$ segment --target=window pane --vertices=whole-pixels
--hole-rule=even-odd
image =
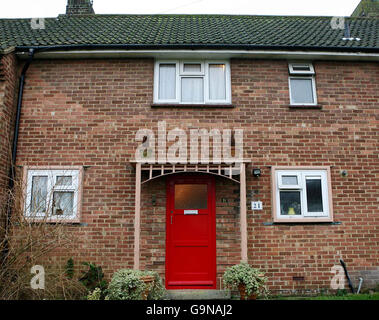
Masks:
[[[307,202],[308,212],[323,212],[322,192],[321,179],[307,179],[306,182]]]
[[[162,100],[169,100],[176,99],[176,65],[174,64],[160,64],[159,67],[159,99]]]
[[[175,187],[175,209],[207,209],[207,185],[193,184],[176,184]]]
[[[184,68],[183,66],[184,72],[193,73],[197,73],[201,72],[201,64],[184,64]]]
[[[290,191],[288,192],[280,191],[280,209],[281,215],[301,215],[300,191]]]
[[[53,215],[72,215],[73,211],[73,206],[74,192],[60,192],[56,191],[53,195]]]
[[[184,77],[182,79],[182,102],[191,102],[195,103],[202,102],[204,101],[204,99],[203,78],[198,78],[190,77],[192,78],[186,77],[188,78]]]
[[[44,212],[46,211],[47,188],[47,186],[48,176],[33,176],[32,179],[32,190],[31,199],[30,214],[33,215],[37,213]]]
[[[57,176],[56,179],[56,185],[59,186],[71,186],[72,184],[72,176]]]
[[[209,67],[209,94],[210,100],[225,100],[226,98],[226,77],[225,73],[226,69],[224,64],[210,64]]]
[[[311,71],[311,70],[309,65],[293,64],[292,63],[292,67],[294,71],[309,71],[307,72]]]
[[[282,176],[282,185],[298,185],[298,181],[297,176]]]
[[[312,83],[312,79],[292,79],[294,78],[290,79],[291,86],[291,90],[292,102],[295,103],[314,103],[313,90]]]

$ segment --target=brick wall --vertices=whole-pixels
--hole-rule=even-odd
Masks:
[[[254,189],[258,192],[256,198],[263,201],[264,211],[251,211],[248,205],[248,246],[249,262],[267,272],[270,288],[273,292],[290,293],[329,288],[332,275],[330,269],[343,257],[355,281],[361,275],[370,275],[371,283],[378,282],[379,248],[378,223],[378,130],[379,66],[375,63],[343,62],[315,62],[317,91],[322,110],[305,110],[289,109],[288,74],[286,61],[232,60],[232,99],[235,109],[152,109],[153,91],[153,59],[123,60],[34,61],[28,72],[21,123],[17,165],[80,165],[87,166],[84,174],[82,220],[84,224],[67,227],[78,238],[75,259],[101,264],[109,278],[116,269],[133,266],[134,200],[135,172],[127,162],[134,157],[136,131],[141,128],[157,129],[157,121],[166,120],[169,128],[244,128],[245,157],[253,162],[247,173],[247,193],[249,205]],[[335,221],[341,225],[263,225],[272,221],[271,210],[270,168],[274,165],[331,165]],[[165,183],[163,179],[151,182],[142,188],[141,267],[157,270],[164,276],[165,230]],[[238,262],[239,246],[239,200],[238,187],[231,182],[216,179],[217,207],[216,213],[218,278],[227,266]],[[256,180],[250,173],[252,167],[262,168],[262,176]],[[348,176],[341,177],[340,170],[347,170]],[[156,196],[156,206],[152,205],[151,195]],[[220,202],[223,196],[228,202]]]
[[[286,64],[281,62],[258,63],[253,61],[238,61],[233,66],[233,84],[239,94],[234,96],[234,102],[246,110],[244,123],[254,122],[250,126],[245,144],[254,166],[263,168],[262,177],[257,180],[248,177],[248,195],[253,189],[259,192],[258,198],[263,201],[265,208],[262,213],[248,211],[249,257],[252,264],[269,271],[271,287],[286,293],[310,289],[329,288],[331,276],[330,269],[332,265],[339,264],[339,256],[344,259],[356,285],[360,274],[367,271],[378,281],[378,207],[378,125],[379,71],[378,64],[322,62],[315,63],[318,98],[323,110],[291,110],[287,109],[288,99]],[[268,167],[274,165],[298,166],[315,165],[331,165],[334,209],[335,221],[341,222],[341,225],[301,225],[265,226],[261,223],[271,221],[270,172]],[[340,173],[343,169],[348,171],[348,177],[342,177]],[[304,277],[305,281],[295,281],[292,277]],[[373,285],[372,278],[370,282],[365,285]],[[256,92],[262,93],[256,98]]]

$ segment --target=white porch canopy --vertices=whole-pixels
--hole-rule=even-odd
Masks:
[[[140,226],[141,216],[141,185],[158,178],[165,176],[181,173],[191,172],[214,175],[222,177],[231,180],[240,185],[240,221],[241,243],[241,261],[248,262],[247,247],[247,218],[246,213],[247,209],[246,202],[246,168],[249,162],[250,161],[238,161],[240,162],[216,164],[158,164],[144,164],[137,162],[131,163],[136,170],[135,203],[134,243],[134,269],[139,269],[140,265],[140,236],[141,230]]]

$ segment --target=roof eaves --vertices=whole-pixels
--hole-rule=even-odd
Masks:
[[[5,49],[0,49],[0,55],[4,55],[14,52],[16,49],[16,47],[12,46],[11,47],[3,48]]]
[[[280,50],[297,51],[301,50],[310,51],[318,51],[320,50],[334,52],[372,52],[379,53],[379,47],[363,47],[345,46],[347,47],[339,46],[294,46],[272,45],[233,44],[73,44],[71,45],[59,45],[37,46],[20,46],[10,48],[9,50],[14,49],[18,51],[23,51],[31,49],[35,49],[41,51],[45,51],[57,49],[71,51],[69,50],[86,49],[118,49],[141,50],[155,50],[165,49],[178,50],[185,49],[202,50],[206,49],[215,50]]]

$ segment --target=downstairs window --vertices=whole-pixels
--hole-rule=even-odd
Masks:
[[[79,201],[80,191],[81,169],[27,169],[26,180],[25,214],[27,218],[35,219],[64,220],[75,220],[79,219]]]
[[[273,194],[274,204],[273,209],[274,221],[281,222],[295,221],[298,222],[317,221],[328,222],[332,221],[332,205],[330,181],[330,173],[329,168],[321,169],[309,169],[273,168]]]

